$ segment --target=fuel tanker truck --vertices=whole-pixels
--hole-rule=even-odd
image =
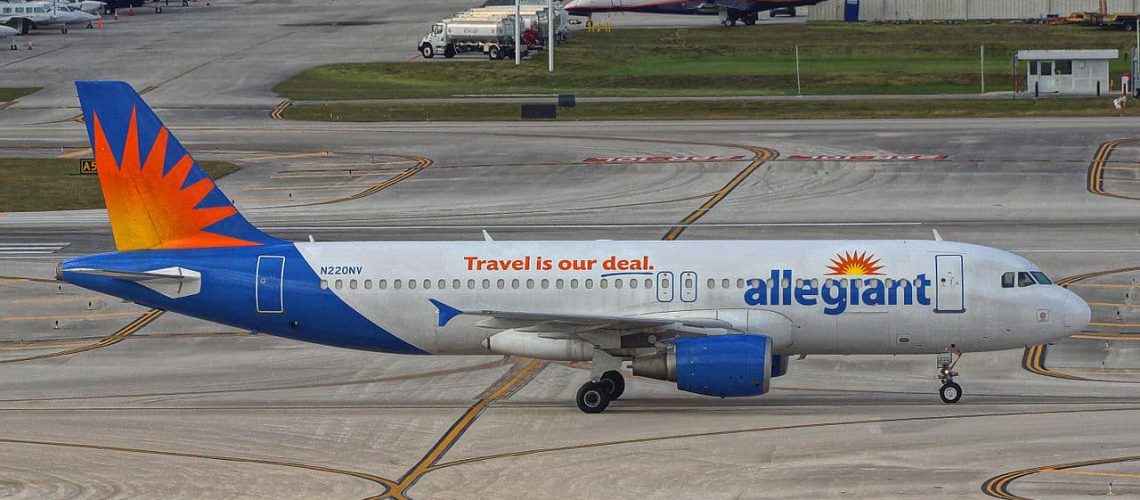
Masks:
[[[515,48],[513,16],[496,19],[446,19],[433,25],[430,32],[422,39],[417,49],[424,58],[431,58],[439,54],[449,59],[459,54],[480,52],[492,60],[502,59],[513,55]]]

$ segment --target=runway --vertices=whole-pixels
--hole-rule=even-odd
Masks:
[[[221,39],[238,28],[227,17],[268,13],[267,3],[235,2],[175,13],[190,19],[182,30],[162,34],[135,18],[122,31],[144,40],[160,37],[205,59],[179,60],[167,75],[146,75],[154,60],[117,63],[151,91],[169,128],[201,160],[230,160],[243,168],[218,183],[253,223],[280,237],[296,240],[480,240],[484,228],[498,240],[553,239],[932,238],[935,229],[946,239],[1000,247],[1027,257],[1094,306],[1090,330],[1056,345],[993,353],[966,353],[958,367],[965,395],[956,406],[939,402],[934,356],[870,357],[814,356],[795,361],[764,397],[719,400],[677,391],[671,383],[630,377],[626,395],[602,415],[584,415],[575,408],[572,395],[589,374],[583,365],[500,357],[417,357],[358,352],[304,344],[159,312],[51,281],[55,263],[72,256],[114,249],[104,212],[0,213],[0,496],[15,498],[204,497],[306,498],[757,497],[800,498],[994,497],[1063,498],[1107,494],[1140,496],[1140,349],[1140,204],[1140,139],[1134,119],[1055,119],[542,123],[352,124],[287,122],[270,116],[281,100],[267,90],[277,73],[344,50],[344,59],[403,57],[424,26],[455,8],[437,3],[415,9],[348,2],[377,22],[405,18],[365,48],[334,42],[358,39],[366,26],[288,28],[327,31],[328,39],[288,35],[244,52],[208,39],[198,50],[187,44],[204,25]],[[64,82],[0,112],[0,156],[85,158],[86,136]],[[69,48],[34,58],[46,67],[16,78],[112,76],[116,71],[68,69]],[[264,16],[240,37],[269,40],[284,25],[311,22],[307,8]],[[250,75],[220,86],[192,69],[204,60]]]

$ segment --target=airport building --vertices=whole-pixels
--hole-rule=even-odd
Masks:
[[[1100,6],[1097,0],[878,0],[829,0],[813,6],[800,8],[801,13],[807,13],[812,20],[904,21],[937,20],[1037,19],[1052,15],[1065,15],[1071,12],[1096,12]],[[1140,12],[1140,0],[1108,0],[1108,13],[1131,13]]]

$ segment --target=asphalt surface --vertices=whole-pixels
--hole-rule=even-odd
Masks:
[[[0,111],[0,156],[84,158],[88,151],[68,79],[121,76],[147,92],[172,130],[199,159],[229,159],[244,168],[218,183],[256,225],[295,241],[481,239],[484,228],[498,239],[931,238],[935,228],[947,239],[997,246],[1022,254],[1094,304],[1090,331],[1045,349],[967,354],[958,366],[965,395],[957,406],[939,403],[934,357],[812,357],[796,361],[765,397],[720,400],[679,392],[668,383],[630,377],[626,395],[602,415],[581,414],[572,397],[589,373],[583,366],[496,357],[403,357],[302,344],[158,312],[46,280],[65,257],[114,249],[102,211],[0,214],[0,333],[0,496],[17,498],[192,497],[357,498],[386,495],[425,498],[611,497],[954,498],[981,496],[1059,498],[1106,494],[1139,496],[1140,312],[1136,305],[1140,259],[1140,150],[1135,119],[947,120],[377,124],[296,123],[272,120],[274,80],[317,61],[409,58],[424,27],[456,9],[452,4],[381,5],[338,1],[335,5],[232,2],[137,15],[95,32],[32,35],[36,58],[11,63],[28,52],[0,54],[6,85],[42,85],[47,89]],[[375,20],[377,25],[294,27],[327,18]],[[123,49],[116,55],[79,50],[91,46]],[[297,30],[248,50],[235,49]]]

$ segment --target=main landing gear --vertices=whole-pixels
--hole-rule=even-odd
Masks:
[[[598,381],[588,381],[579,388],[576,399],[579,409],[584,412],[592,414],[604,411],[612,401],[616,400],[624,393],[625,384],[624,377],[617,370],[611,370],[603,373]]]
[[[939,353],[937,362],[939,367],[939,378],[943,383],[939,391],[942,401],[948,404],[957,403],[961,397],[962,393],[962,389],[960,385],[954,382],[954,377],[958,375],[954,368],[961,357],[961,352],[952,346],[952,350],[948,352]]]

